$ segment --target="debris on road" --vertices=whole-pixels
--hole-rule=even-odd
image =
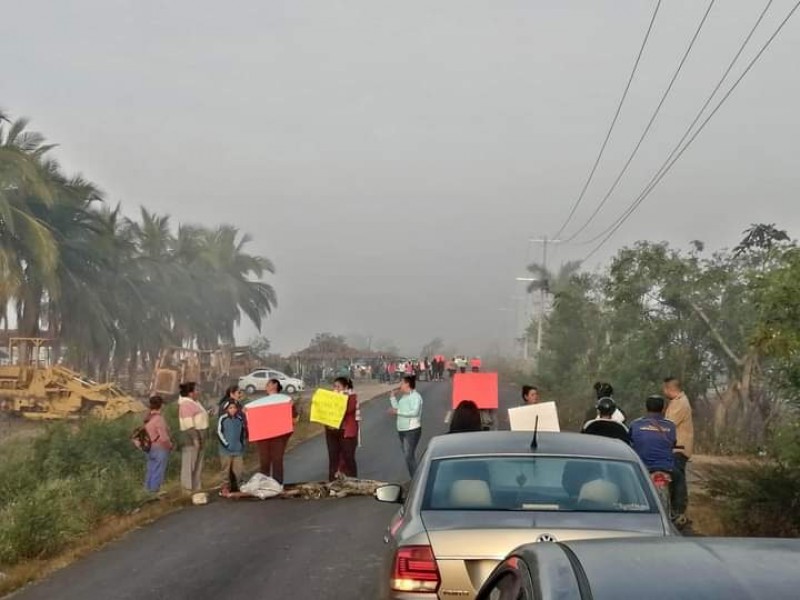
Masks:
[[[339,498],[350,496],[372,496],[377,488],[385,484],[384,482],[352,478],[344,478],[329,482],[311,482],[286,485],[280,497],[285,498],[298,498],[310,500],[317,500],[330,497]]]
[[[280,489],[264,489],[258,488],[258,479],[254,487],[250,485],[255,477],[242,487],[242,491],[229,493],[225,497],[231,499],[241,499],[250,498],[267,499],[272,497],[289,499],[294,498],[309,500],[318,500],[330,498],[342,498],[350,496],[372,496],[377,488],[386,484],[380,481],[350,478],[341,478],[331,482],[322,481],[316,482],[307,482],[288,484]],[[275,481],[258,473],[265,480]]]

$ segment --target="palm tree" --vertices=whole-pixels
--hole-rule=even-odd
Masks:
[[[26,304],[33,307],[40,299],[42,291],[27,286],[26,280],[30,270],[38,270],[42,278],[52,283],[57,263],[57,245],[51,230],[32,210],[32,201],[48,207],[52,206],[56,200],[51,174],[52,167],[43,157],[54,146],[45,144],[41,134],[26,131],[27,120],[21,119],[10,122],[5,114],[0,112],[0,282],[0,302],[5,308],[13,298],[18,300],[18,313],[22,313]],[[28,334],[35,334],[38,327],[38,319],[33,323],[27,322],[20,328],[26,328]],[[33,317],[36,311],[28,311],[29,318]]]
[[[561,266],[558,273],[554,273],[538,263],[532,263],[527,266],[527,271],[533,275],[533,279],[527,286],[527,293],[539,291],[541,295],[540,313],[537,319],[531,322],[523,339],[525,346],[525,356],[528,352],[527,347],[528,341],[535,331],[537,354],[542,350],[543,327],[546,317],[545,296],[551,294],[557,295],[567,288],[572,278],[578,271],[581,265],[581,261],[569,261]]]
[[[581,261],[570,261],[561,265],[558,272],[556,273],[537,263],[532,263],[527,266],[527,271],[533,275],[535,281],[531,281],[527,287],[527,292],[542,291],[556,295],[568,285],[571,279],[579,270],[581,265]]]
[[[277,303],[275,292],[272,286],[259,280],[267,273],[274,273],[274,266],[268,259],[247,253],[245,249],[252,239],[247,235],[242,235],[235,227],[224,225],[215,229],[183,228],[179,231],[176,247],[176,257],[187,269],[194,281],[195,312],[192,316],[192,330],[200,347],[211,347],[221,343],[233,343],[235,327],[239,325],[243,313],[260,331],[265,317],[270,313]]]

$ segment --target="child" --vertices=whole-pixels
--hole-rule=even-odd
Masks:
[[[243,458],[247,436],[246,425],[235,401],[228,401],[224,407],[224,413],[218,421],[217,434],[220,441],[221,483],[220,495],[226,497],[230,494],[232,484],[237,490],[243,473]]]

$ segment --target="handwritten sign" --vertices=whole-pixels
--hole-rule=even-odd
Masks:
[[[455,409],[463,400],[470,400],[476,403],[478,409],[494,409],[498,408],[498,377],[497,373],[457,373],[454,377],[453,381],[452,408]]]
[[[339,428],[342,422],[347,408],[348,395],[322,389],[318,389],[312,397],[310,415],[310,421],[322,424],[328,427]]]
[[[533,431],[536,424],[536,418],[538,415],[538,431],[556,432],[560,432],[560,427],[557,409],[555,402],[542,402],[544,403],[531,404],[512,408],[508,410],[511,431]]]
[[[274,438],[293,432],[292,405],[292,399],[288,395],[280,394],[275,394],[249,402],[244,408],[248,426],[248,438],[251,442]]]

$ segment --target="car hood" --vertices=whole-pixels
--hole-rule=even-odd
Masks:
[[[544,541],[561,541],[583,539],[666,535],[659,513],[605,513],[571,512],[503,511],[422,511],[421,516],[437,559],[501,559],[518,546],[540,540],[540,536],[545,536]]]

